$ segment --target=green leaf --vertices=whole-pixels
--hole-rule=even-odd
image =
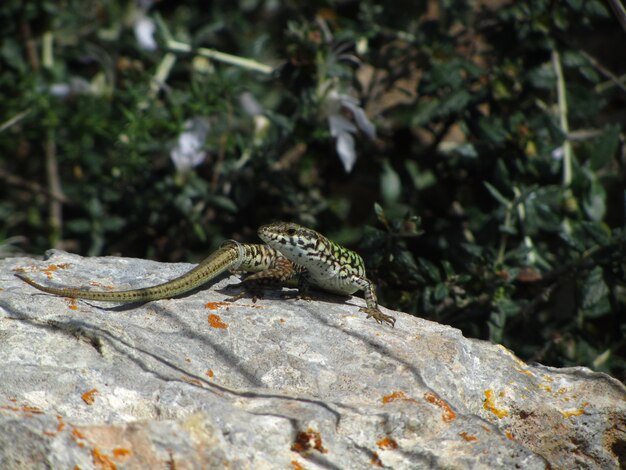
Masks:
[[[426,272],[427,276],[434,282],[441,282],[441,277],[438,268],[434,264],[427,260],[423,258],[418,258],[418,264],[421,269]]]
[[[583,253],[585,250],[585,244],[577,237],[573,235],[566,232],[560,232],[559,236],[568,246],[575,250],[579,253]]]
[[[510,201],[504,196],[492,185],[488,182],[487,181],[483,181],[483,183],[486,188],[494,198],[504,206],[508,208],[512,205],[512,202]]]
[[[582,8],[583,4],[583,0],[567,0],[567,2],[574,11],[580,11]]]
[[[194,232],[200,241],[201,240],[202,242],[206,242],[207,238],[206,233],[202,226],[202,224],[195,222],[192,225]]]
[[[405,167],[412,180],[414,188],[418,190],[423,190],[428,188],[434,185],[437,181],[434,173],[429,169],[421,169],[415,161],[411,160],[405,160]]]
[[[384,225],[386,227],[388,227],[388,221],[383,208],[382,207],[378,202],[374,202],[374,209],[376,216],[380,223]]]
[[[237,213],[238,208],[234,201],[229,198],[225,196],[217,195],[213,195],[210,200],[217,208],[222,209],[231,213]]]
[[[515,316],[521,311],[521,307],[517,303],[510,299],[505,297],[497,300],[495,304],[499,311],[500,311],[504,314],[505,318],[510,318]]]
[[[466,90],[462,89],[446,97],[441,101],[440,106],[437,113],[438,117],[446,117],[450,115],[458,112],[466,108],[471,99],[471,94]]]
[[[487,324],[489,332],[489,338],[491,342],[499,343],[502,341],[504,330],[506,323],[506,315],[502,311],[496,310],[491,312]]]
[[[478,124],[479,129],[483,135],[484,139],[493,144],[502,144],[507,138],[508,134],[501,121],[499,118],[488,118],[484,117],[479,119]]]
[[[615,157],[619,143],[620,125],[615,125],[609,127],[602,135],[595,140],[590,159],[590,166],[591,170],[596,171],[608,164]]]
[[[596,0],[591,0],[586,2],[585,3],[585,13],[591,16],[596,16],[604,18],[608,18],[610,15],[602,1]]]
[[[428,123],[432,120],[437,116],[440,105],[440,101],[437,99],[432,99],[427,101],[425,100],[420,100],[418,104],[416,113],[413,115],[412,122],[412,126],[417,127],[421,127]]]
[[[117,232],[121,230],[126,224],[126,220],[124,218],[117,216],[111,216],[105,217],[102,221],[102,229],[106,231]]]
[[[606,246],[611,242],[611,231],[606,225],[593,222],[586,222],[581,222],[581,227],[583,230],[583,236],[586,241],[591,244]]]
[[[395,246],[393,250],[393,255],[394,265],[398,273],[405,278],[405,281],[414,279],[419,276],[418,267],[414,257],[410,251],[406,247],[403,243],[400,243]]]
[[[442,265],[447,279],[449,279],[455,276],[455,271],[453,267],[451,262],[447,260],[442,260]]]
[[[453,152],[463,157],[468,158],[478,158],[478,153],[474,145],[470,143],[466,143],[459,145],[453,149]]]
[[[73,219],[66,222],[66,227],[69,232],[75,234],[82,234],[89,233],[91,229],[91,221],[83,218],[84,219]]]
[[[587,318],[595,318],[600,317],[610,312],[609,291],[603,277],[603,271],[600,266],[596,266],[588,274],[582,285],[583,292],[581,306],[582,315]]]
[[[479,258],[483,257],[483,249],[481,246],[474,244],[466,243],[462,243],[461,246],[465,251],[474,257]]]
[[[583,202],[583,206],[587,215],[594,221],[599,221],[603,219],[606,211],[606,192],[600,181],[594,177],[591,183],[591,186]]]
[[[435,288],[433,295],[434,299],[436,302],[440,302],[449,296],[449,291],[445,283],[441,282],[443,283],[438,283]]]
[[[549,63],[545,63],[540,66],[533,69],[528,73],[528,78],[531,84],[536,88],[540,89],[553,90],[555,86],[556,80],[556,76],[553,67]]]
[[[383,170],[380,181],[381,191],[384,201],[388,204],[392,204],[398,201],[402,192],[402,186],[400,178],[398,174],[388,161],[383,162]]]

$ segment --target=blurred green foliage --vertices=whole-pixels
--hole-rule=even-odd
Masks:
[[[524,358],[558,366],[582,364],[626,379],[626,259],[624,175],[626,104],[624,33],[601,0],[457,1],[373,1],[283,2],[244,0],[226,2],[5,0],[0,7],[1,40],[0,55],[0,251],[5,254],[21,251],[39,253],[52,246],[92,255],[119,254],[171,261],[200,259],[227,237],[256,241],[255,228],[271,220],[291,220],[310,226],[363,253],[384,305],[461,328],[465,334],[503,343]],[[200,148],[180,149],[180,137],[191,132]]]

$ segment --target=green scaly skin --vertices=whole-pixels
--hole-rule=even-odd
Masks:
[[[204,260],[195,268],[179,277],[156,286],[122,291],[87,291],[76,288],[57,288],[40,285],[22,274],[16,274],[20,279],[43,292],[71,298],[120,303],[143,302],[175,297],[195,289],[215,278],[227,270],[254,273],[243,280],[243,286],[249,291],[256,292],[262,287],[273,285],[297,285],[301,297],[307,298],[310,285],[331,293],[350,295],[363,290],[367,306],[360,309],[379,323],[385,322],[393,326],[396,319],[383,313],[378,308],[374,285],[366,276],[362,258],[354,252],[335,243],[313,230],[291,223],[276,223],[262,226],[258,233],[266,245],[237,243],[233,241],[227,241],[219,249]],[[237,301],[243,294],[232,298]]]
[[[195,289],[205,284],[229,269],[236,269],[247,272],[257,272],[272,268],[277,259],[282,258],[274,250],[265,245],[251,244],[241,244],[229,241],[199,264],[195,268],[179,277],[161,284],[144,288],[119,291],[87,291],[76,288],[59,288],[44,286],[21,274],[15,274],[23,281],[40,290],[47,293],[65,297],[99,301],[124,303],[145,302],[178,296]]]
[[[363,291],[367,307],[359,309],[380,323],[387,323],[394,327],[395,318],[381,312],[378,306],[374,283],[367,278],[362,258],[356,253],[330,240],[314,230],[292,223],[279,222],[260,227],[258,233],[261,239],[269,246],[279,252],[301,270],[299,274],[299,287],[300,293],[306,296],[310,285],[332,293],[351,295],[358,291]],[[262,276],[262,272],[251,277]]]

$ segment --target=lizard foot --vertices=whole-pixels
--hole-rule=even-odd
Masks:
[[[382,312],[377,308],[361,307],[360,311],[367,313],[367,318],[373,317],[380,325],[385,322],[394,327],[396,319],[394,317],[387,315]]]
[[[302,300],[311,301],[316,299],[312,296],[307,294],[299,294],[301,293],[296,294],[288,292],[281,294],[281,298],[286,299]]]
[[[301,300],[310,301],[314,300],[314,297],[310,295],[306,294],[299,294],[294,298],[297,300]]]
[[[255,303],[263,296],[262,292],[248,289],[244,289],[243,291],[226,299],[227,302],[235,302],[243,298],[251,298],[252,302]],[[234,286],[241,286],[238,284],[234,284]]]

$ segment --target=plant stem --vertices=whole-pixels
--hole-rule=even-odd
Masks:
[[[64,196],[62,191],[58,169],[58,162],[56,152],[56,146],[55,133],[53,128],[49,128],[46,133],[45,154],[46,167],[49,190],[52,196],[49,201],[49,220],[51,232],[51,246],[58,247],[61,239],[62,229],[62,201]]]
[[[571,143],[568,138],[569,132],[568,118],[567,117],[568,112],[565,82],[559,54],[555,48],[552,52],[552,61],[557,80],[557,91],[558,107],[560,126],[565,138],[563,144],[564,157],[563,158],[563,186],[570,187],[572,180],[572,152]]]
[[[274,68],[254,60],[225,53],[213,49],[205,48],[199,48],[194,51],[190,45],[173,39],[162,18],[156,14],[155,19],[161,35],[165,42],[165,46],[169,51],[176,52],[188,53],[192,52],[198,55],[220,62],[226,63],[250,70],[253,70],[268,75],[273,73]]]

